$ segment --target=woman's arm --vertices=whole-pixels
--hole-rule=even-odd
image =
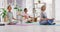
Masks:
[[[48,18],[40,18],[40,20],[48,20]]]
[[[50,20],[54,20],[55,18],[50,19],[48,18],[46,19]]]
[[[14,18],[12,19],[16,20],[18,19]]]

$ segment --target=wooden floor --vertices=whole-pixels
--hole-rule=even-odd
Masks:
[[[60,32],[60,26],[52,25],[45,25],[47,26],[41,25],[39,27],[39,25],[27,26],[14,25],[6,25],[4,26],[0,26],[0,32]]]
[[[60,32],[60,22],[56,22],[56,25],[42,25],[36,24],[39,22],[35,23],[25,24],[20,25],[22,24],[18,25],[10,25],[0,26],[0,32]],[[32,24],[33,24],[33,25],[32,26]]]

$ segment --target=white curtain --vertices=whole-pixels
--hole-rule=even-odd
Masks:
[[[0,0],[0,8],[4,8],[4,0]]]
[[[4,8],[4,0],[0,0],[0,23],[3,23],[3,19],[1,13],[3,12],[1,8]]]

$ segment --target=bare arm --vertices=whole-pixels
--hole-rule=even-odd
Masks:
[[[50,19],[48,18],[42,18],[39,20],[54,20],[54,18]]]

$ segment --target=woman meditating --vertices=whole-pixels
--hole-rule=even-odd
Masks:
[[[41,12],[40,16],[41,14],[40,22],[38,22],[42,25],[54,25],[56,24],[52,22],[54,22],[54,18],[51,19],[47,18],[47,16],[45,10],[46,12],[46,6],[44,4],[41,8]]]
[[[26,23],[31,23],[32,21],[32,17],[30,17],[28,13],[27,14],[28,10],[27,8],[24,8],[24,12],[22,13],[22,17],[23,16]]]

